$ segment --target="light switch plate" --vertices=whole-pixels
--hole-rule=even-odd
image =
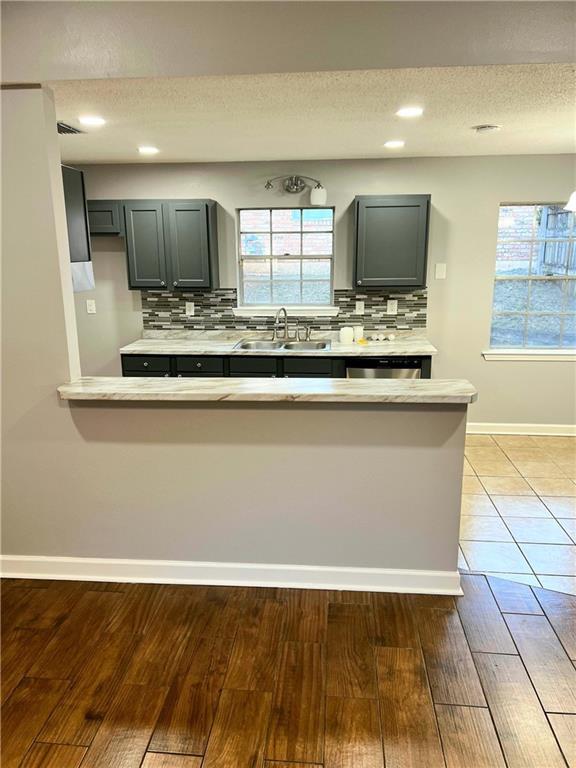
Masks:
[[[355,306],[355,314],[360,315],[364,315],[365,313],[365,305],[364,301],[356,301]]]
[[[91,299],[87,299],[86,302],[86,310],[88,314],[96,314],[96,304],[95,300]]]
[[[435,268],[435,279],[446,279],[447,267],[446,263],[436,263]]]
[[[194,316],[195,314],[195,307],[194,302],[186,302],[185,305],[185,315],[188,316]]]
[[[387,302],[387,314],[390,315],[397,315],[398,309],[398,301],[394,299],[388,299]]]

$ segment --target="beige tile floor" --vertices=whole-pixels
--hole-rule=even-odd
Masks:
[[[464,467],[459,565],[461,569],[480,572],[554,590],[576,594],[576,437],[493,435],[468,435],[466,442],[466,455]]]

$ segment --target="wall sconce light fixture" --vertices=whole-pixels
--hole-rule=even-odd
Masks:
[[[281,180],[283,190],[290,194],[298,194],[304,191],[308,185],[307,180],[315,184],[311,189],[311,205],[316,206],[321,206],[326,204],[327,196],[326,190],[318,179],[302,175],[292,175],[288,176],[280,176],[272,178],[266,181],[265,186],[266,191],[274,189],[274,182]]]

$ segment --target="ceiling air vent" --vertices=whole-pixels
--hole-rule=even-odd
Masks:
[[[84,132],[63,122],[57,122],[57,129],[59,134],[79,134]]]

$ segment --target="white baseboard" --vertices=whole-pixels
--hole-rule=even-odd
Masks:
[[[576,425],[570,424],[536,424],[514,423],[467,423],[467,434],[499,434],[522,435],[563,436],[576,436]]]
[[[271,587],[375,591],[457,595],[461,594],[459,573],[455,571],[438,571],[294,565],[258,564],[178,561],[28,556],[5,556],[1,558],[2,576],[6,578],[81,580],[112,582]]]

